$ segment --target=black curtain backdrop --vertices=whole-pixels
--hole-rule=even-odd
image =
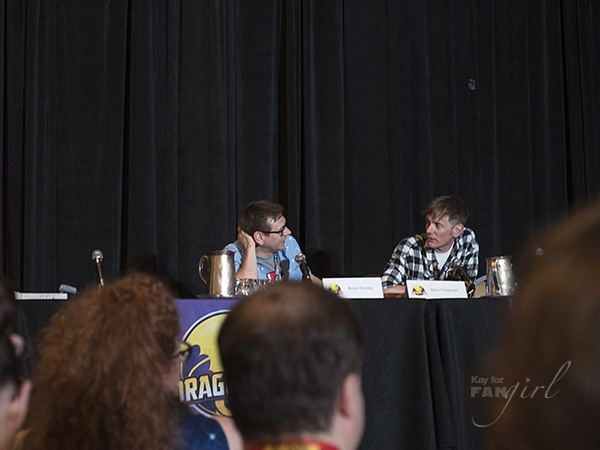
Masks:
[[[199,257],[235,239],[236,219],[248,202],[264,198],[283,203],[289,224],[317,276],[379,274],[399,239],[424,229],[420,210],[436,195],[453,194],[462,197],[472,210],[468,225],[476,231],[481,245],[481,272],[485,271],[484,257],[518,253],[523,244],[535,238],[537,229],[569,211],[572,206],[590,201],[600,191],[600,58],[600,8],[595,0],[296,0],[133,0],[94,2],[78,0],[0,0],[0,116],[2,199],[1,242],[2,268],[22,291],[55,291],[61,282],[82,288],[96,279],[90,253],[97,247],[105,253],[104,269],[109,280],[135,267],[153,268],[197,294],[205,290],[196,270]]]

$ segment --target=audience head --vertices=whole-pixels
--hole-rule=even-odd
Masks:
[[[4,391],[6,389],[14,392],[21,385],[20,370],[18,360],[14,347],[8,335],[5,331],[0,329],[0,390]]]
[[[25,420],[31,388],[31,382],[22,380],[21,375],[21,368],[20,355],[22,351],[23,339],[15,333],[17,323],[16,304],[11,284],[3,277],[0,281],[0,450],[10,449],[13,445],[13,438]]]
[[[17,331],[17,309],[15,296],[13,287],[9,280],[4,277],[0,276],[0,327],[10,333]]]
[[[447,196],[441,196],[436,198],[430,202],[422,213],[426,218],[430,217],[434,219],[442,218],[448,216],[449,223],[454,226],[458,224],[466,224],[469,214],[468,208],[463,201],[455,197],[445,195]]]
[[[14,437],[21,427],[26,417],[31,386],[31,382],[21,380],[20,375],[20,362],[18,357],[16,356],[15,349],[9,336],[5,331],[0,331],[0,450],[5,450],[12,449]]]
[[[7,278],[0,276],[0,329],[4,330],[9,335],[18,357],[22,356],[24,349],[24,339],[17,332],[18,326],[17,307],[13,285]]]
[[[256,231],[270,231],[271,227],[269,222],[275,222],[283,216],[283,206],[279,204],[270,202],[265,200],[261,200],[249,204],[239,218],[239,227],[250,236],[253,236]]]
[[[496,398],[491,416],[498,421],[489,427],[489,449],[590,449],[600,447],[600,428],[596,425],[600,414],[600,278],[597,271],[600,266],[600,203],[553,227],[537,247],[530,252],[527,269],[518,288],[514,302],[514,315],[496,356],[491,370],[495,376],[504,378],[503,384],[509,387],[519,383],[513,398],[508,402],[506,398]],[[529,396],[537,386],[543,386],[533,396]]]
[[[341,449],[357,448],[363,431],[364,407],[360,377],[362,354],[362,339],[359,321],[349,302],[312,284],[282,283],[243,299],[235,306],[223,324],[219,337],[219,344],[228,390],[229,405],[237,426],[246,442],[255,443],[301,436],[326,436],[325,440],[330,439]]]
[[[27,448],[38,449],[95,449],[124,448],[128,449],[173,448],[176,430],[181,418],[182,407],[177,396],[177,357],[179,326],[177,312],[170,292],[164,283],[150,275],[134,273],[101,288],[93,287],[81,294],[53,316],[40,344],[40,357],[34,376],[34,385]]]

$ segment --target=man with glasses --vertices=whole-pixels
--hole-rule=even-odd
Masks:
[[[303,276],[300,265],[296,260],[296,255],[302,255],[302,251],[286,225],[286,219],[283,215],[283,209],[282,205],[263,200],[250,203],[239,218],[237,240],[224,248],[235,253],[235,262],[238,279],[270,279],[275,281],[288,280],[301,280]],[[319,279],[311,273],[310,277],[313,282],[320,283]]]

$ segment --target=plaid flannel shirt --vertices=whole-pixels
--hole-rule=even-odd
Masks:
[[[402,240],[395,248],[382,275],[382,285],[384,289],[399,285],[405,285],[407,280],[434,280],[434,265],[437,261],[433,250],[426,247],[426,241],[420,237],[414,236]],[[448,261],[457,260],[473,279],[477,277],[479,261],[478,259],[479,247],[474,231],[466,227],[460,236],[455,239]]]

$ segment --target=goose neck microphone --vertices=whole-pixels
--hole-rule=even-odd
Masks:
[[[102,265],[101,263],[103,259],[103,254],[101,250],[97,249],[93,251],[92,255],[92,259],[95,263],[98,280],[99,286],[102,287],[104,286],[105,282],[102,270]]]
[[[471,291],[475,288],[475,284],[473,280],[469,275],[463,266],[455,259],[452,264],[456,271],[458,271],[460,279],[464,282],[467,288],[467,291]]]
[[[302,273],[302,279],[305,280],[310,280],[310,272],[307,263],[305,255],[302,253],[300,253],[295,256],[295,260],[299,265],[300,269]]]

